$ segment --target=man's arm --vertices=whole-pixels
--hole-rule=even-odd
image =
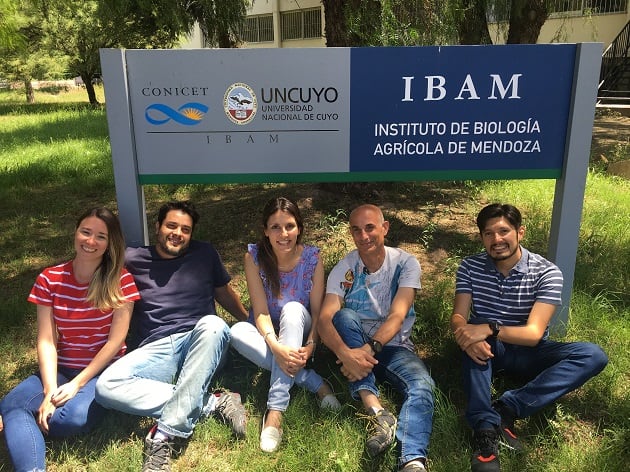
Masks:
[[[488,360],[493,357],[490,345],[486,342],[486,338],[493,333],[487,324],[481,325],[468,324],[468,318],[472,303],[472,295],[469,293],[458,293],[455,297],[454,307],[450,322],[456,341],[462,350],[476,363],[480,365],[486,365]],[[481,339],[475,338],[475,336],[481,333]],[[487,329],[491,332],[486,333]]]
[[[394,336],[400,332],[405,318],[414,302],[416,292],[416,288],[406,287],[399,287],[393,300],[387,318],[373,335],[373,339],[377,340],[383,345],[387,344]]]
[[[520,326],[502,326],[499,333],[498,337],[501,341],[512,344],[527,346],[536,346],[542,338],[556,310],[556,306],[548,303],[539,302],[535,302],[529,315],[526,325]]]
[[[366,377],[378,362],[371,354],[371,349],[367,344],[358,348],[349,348],[338,333],[332,322],[333,317],[342,307],[341,299],[338,295],[331,293],[327,293],[324,300],[319,316],[318,329],[319,334],[323,342],[334,352],[338,359],[336,363],[341,364],[341,373],[350,381],[356,381]]]
[[[341,299],[338,295],[331,293],[327,293],[325,296],[320,310],[318,322],[318,332],[320,337],[326,346],[330,349],[339,357],[339,353],[343,352],[344,349],[348,349],[348,347],[338,333],[332,322],[333,317],[342,307]]]
[[[485,340],[491,335],[492,331],[488,324],[468,324],[464,314],[469,312],[471,304],[471,294],[461,293],[456,295],[451,324],[458,345],[477,363],[483,365],[487,359],[493,357],[489,345]],[[556,305],[540,302],[535,302],[530,313],[526,324],[521,326],[502,326],[497,337],[501,341],[511,344],[527,346],[535,346],[541,340],[550,321],[556,310]]]
[[[239,321],[246,321],[248,318],[248,314],[238,295],[234,291],[229,284],[227,284],[221,287],[215,287],[215,300],[226,310]]]

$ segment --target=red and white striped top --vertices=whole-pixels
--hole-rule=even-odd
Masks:
[[[81,284],[76,281],[73,273],[72,260],[68,262],[47,268],[38,276],[28,298],[29,302],[39,305],[51,306],[58,337],[57,347],[58,359],[58,365],[73,369],[82,369],[87,366],[107,341],[113,317],[113,310],[102,311],[87,304],[86,299],[89,284]],[[133,278],[124,268],[120,278],[121,287],[125,300],[130,301],[141,299]],[[121,357],[126,352],[126,345],[124,345],[111,362]]]

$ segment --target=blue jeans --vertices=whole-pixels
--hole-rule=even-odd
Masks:
[[[168,336],[143,346],[122,357],[103,372],[96,385],[96,400],[103,406],[131,414],[156,418],[160,429],[173,436],[187,438],[192,434],[194,427],[202,414],[203,407],[208,398],[207,390],[212,378],[222,363],[229,344],[230,336],[228,325],[216,315],[209,315],[200,319],[193,330]]]
[[[0,411],[4,424],[4,434],[11,459],[16,472],[37,471],[45,471],[45,457],[46,449],[44,435],[37,425],[36,419],[38,414],[38,410],[44,398],[42,381],[39,375],[31,375],[12,390],[6,396],[0,403]],[[79,390],[77,394],[62,406],[55,410],[49,422],[49,436],[62,438],[84,433],[92,429],[104,416],[105,410],[94,401],[96,376]],[[57,375],[57,385],[62,385],[70,381],[79,372],[60,368]]]
[[[232,338],[230,342],[238,353],[259,367],[271,371],[270,384],[270,389],[268,394],[267,409],[286,411],[290,398],[289,389],[295,384],[316,393],[323,384],[323,379],[314,370],[303,368],[292,378],[285,374],[277,364],[271,351],[255,326],[248,322],[239,322],[232,326],[231,331]],[[280,316],[279,340],[282,344],[296,348],[300,348],[311,329],[311,316],[303,305],[296,301],[285,303]]]
[[[403,464],[419,457],[427,458],[434,408],[434,382],[422,360],[414,353],[403,347],[385,345],[380,354],[375,355],[378,363],[370,374],[361,380],[350,383],[350,392],[353,398],[359,399],[358,390],[367,390],[378,396],[379,392],[376,386],[376,380],[389,382],[404,398],[398,417],[397,436],[399,452],[399,463]],[[363,346],[368,340],[362,328],[359,316],[355,311],[345,308],[334,314],[333,324],[348,347],[355,348]]]
[[[466,416],[468,423],[474,430],[494,427],[500,425],[500,416],[491,406],[491,393],[492,373],[502,371],[511,376],[532,379],[522,387],[504,392],[499,400],[512,409],[520,419],[528,417],[565,394],[576,389],[603,370],[609,360],[600,347],[592,343],[580,342],[563,343],[550,340],[542,340],[534,347],[514,345],[488,339],[494,356],[484,367],[473,362],[467,354],[463,352],[463,362],[464,388],[468,401]]]

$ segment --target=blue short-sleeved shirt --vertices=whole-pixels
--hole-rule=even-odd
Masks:
[[[477,317],[495,321],[508,326],[525,325],[535,301],[560,306],[563,277],[559,268],[546,259],[521,247],[522,254],[520,260],[511,270],[506,278],[497,270],[493,261],[486,252],[481,253],[465,258],[458,268],[456,279],[456,293],[467,293],[472,295],[471,319]]]

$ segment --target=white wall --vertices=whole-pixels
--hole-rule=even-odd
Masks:
[[[584,42],[599,42],[603,43],[605,49],[615,38],[630,18],[630,14],[626,13],[616,14],[598,15],[589,17],[579,16],[567,18],[552,18],[547,20],[542,28],[537,43],[563,42],[571,43]],[[492,39],[495,44],[504,44],[506,31],[500,32],[497,23],[489,25],[490,32]],[[508,25],[502,24],[503,29]]]

